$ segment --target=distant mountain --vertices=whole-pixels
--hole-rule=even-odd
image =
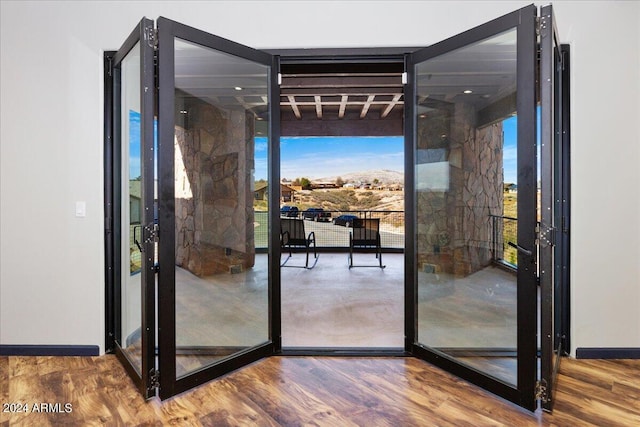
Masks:
[[[391,170],[368,170],[366,171],[354,172],[345,174],[315,179],[311,180],[314,182],[335,182],[338,177],[342,179],[344,183],[354,183],[358,184],[367,183],[373,183],[374,179],[378,179],[379,184],[385,184],[404,183],[404,175],[402,172]]]

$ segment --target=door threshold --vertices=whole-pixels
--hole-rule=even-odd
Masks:
[[[403,357],[410,356],[410,353],[406,352],[404,348],[398,347],[325,347],[285,347],[276,355],[289,356],[325,356],[348,357]]]

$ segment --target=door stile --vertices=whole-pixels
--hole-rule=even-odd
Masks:
[[[517,53],[518,81],[517,107],[518,113],[517,133],[518,137],[517,150],[518,190],[518,245],[526,250],[518,250],[518,268],[517,277],[518,281],[517,301],[518,387],[520,395],[520,405],[532,411],[536,409],[535,388],[537,377],[537,344],[535,338],[537,334],[537,298],[536,239],[537,186],[536,113],[537,41],[536,8],[532,5],[526,18],[521,20],[518,30],[518,49]]]
[[[115,351],[115,333],[116,329],[115,312],[115,303],[116,299],[115,284],[115,272],[115,243],[118,239],[115,234],[114,214],[115,196],[114,191],[115,177],[119,170],[116,166],[115,150],[113,136],[114,110],[113,105],[114,101],[113,80],[113,57],[116,51],[105,51],[104,56],[104,115],[104,161],[103,165],[104,171],[104,220],[105,228],[104,233],[105,269],[105,300],[106,304],[105,315],[105,351],[109,353]]]
[[[142,234],[144,249],[144,258],[142,274],[143,289],[142,302],[142,328],[146,335],[146,342],[143,342],[142,356],[143,364],[143,381],[146,385],[146,399],[155,396],[155,388],[154,379],[156,374],[155,351],[156,346],[155,337],[155,317],[156,292],[155,288],[156,276],[155,249],[157,237],[157,230],[154,217],[155,189],[155,163],[154,136],[155,104],[154,25],[152,20],[145,19],[142,34],[141,66],[142,76],[141,96],[143,108],[141,119],[142,142],[141,165],[143,177],[142,199],[143,205],[143,227]]]
[[[417,240],[415,236],[416,220],[415,181],[416,119],[415,106],[413,101],[416,96],[416,87],[417,83],[414,64],[416,60],[408,53],[405,57],[405,71],[407,75],[407,82],[404,86],[404,106],[405,110],[404,131],[405,141],[404,145],[405,161],[404,168],[405,190],[405,265],[404,269],[405,285],[404,293],[405,297],[404,310],[405,328],[405,352],[412,353],[417,340],[418,320],[417,313],[418,303],[417,286],[418,280],[415,260]]]
[[[274,353],[282,352],[282,332],[281,311],[282,303],[280,258],[281,260],[280,227],[280,214],[279,209],[280,197],[280,186],[272,185],[268,188],[269,224],[269,292],[269,337],[273,344]],[[270,72],[269,97],[270,102],[269,111],[270,118],[269,125],[268,182],[275,183],[280,183],[281,178],[280,171],[280,137],[281,133],[280,118],[280,57],[274,54]]]
[[[561,355],[569,355],[571,346],[569,328],[570,330],[570,240],[571,218],[571,184],[570,137],[570,116],[569,112],[570,100],[570,87],[569,83],[570,67],[570,48],[569,44],[562,44],[561,48],[562,58],[562,70],[561,74],[562,86],[560,90],[562,102],[561,109],[561,144],[562,162],[555,165],[560,169],[561,183],[561,203],[562,209],[561,216],[560,261],[562,272],[560,280],[561,284],[557,317],[560,327],[561,346],[562,350]]]
[[[140,327],[138,332],[140,341],[139,362],[135,361],[130,349],[124,350],[124,347],[131,347],[123,336],[122,305],[124,299],[129,297],[123,289],[122,276],[132,267],[123,264],[119,256],[114,256],[113,276],[114,280],[113,292],[115,312],[113,323],[116,335],[115,352],[145,398],[149,398],[155,395],[153,384],[155,369],[155,279],[154,234],[146,231],[155,229],[153,223],[154,187],[154,103],[155,99],[154,50],[153,45],[149,43],[149,36],[153,34],[153,21],[144,17],[120,48],[113,56],[112,61],[113,127],[112,165],[113,169],[112,200],[112,219],[113,249],[119,253],[123,250],[120,233],[130,225],[123,223],[122,210],[131,200],[121,200],[126,193],[121,189],[124,185],[122,177],[125,167],[122,157],[123,153],[129,153],[129,147],[123,147],[122,129],[124,125],[122,120],[124,98],[121,93],[123,76],[120,69],[122,62],[137,44],[139,47],[139,91],[138,95],[139,113],[139,134],[132,135],[139,139],[140,153],[140,176],[142,183],[140,190],[140,237],[136,237],[135,232],[133,238],[141,249],[140,260]]]
[[[176,349],[175,334],[175,275],[174,271],[175,257],[175,223],[174,214],[175,210],[174,189],[175,170],[174,163],[174,128],[175,124],[174,111],[175,100],[174,89],[174,52],[173,21],[160,19],[157,20],[158,38],[158,185],[158,223],[162,234],[159,246],[159,263],[161,267],[158,276],[158,322],[160,389],[160,398],[165,399],[175,394],[176,363],[175,356]]]
[[[541,113],[541,163],[541,190],[540,203],[541,207],[539,228],[540,276],[541,305],[540,309],[541,333],[541,347],[540,382],[542,389],[540,396],[544,410],[551,411],[553,404],[553,390],[561,349],[557,347],[562,343],[558,336],[560,326],[556,321],[558,315],[560,295],[556,291],[561,283],[561,272],[558,268],[557,261],[562,260],[561,256],[556,259],[557,251],[561,248],[558,227],[558,215],[562,214],[561,202],[558,198],[561,194],[561,176],[557,174],[558,166],[562,163],[561,136],[562,110],[561,52],[552,7],[548,5],[541,8],[540,27],[540,91]]]

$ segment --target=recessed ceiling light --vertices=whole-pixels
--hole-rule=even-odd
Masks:
[[[464,90],[463,93],[466,94],[470,94],[474,92],[471,90]]]
[[[234,89],[238,91],[244,90],[243,89],[243,88],[238,86],[237,85]]]

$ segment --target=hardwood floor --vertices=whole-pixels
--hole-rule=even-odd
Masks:
[[[640,360],[563,360],[556,393],[557,398],[553,414],[538,412],[531,414],[441,370],[414,358],[271,357],[163,402],[155,399],[145,402],[113,355],[98,357],[0,357],[0,400],[3,406],[16,403],[29,405],[28,413],[0,412],[0,426],[107,426],[132,425],[228,426],[248,425],[267,426],[317,425],[322,426],[528,426],[543,425],[566,426],[640,426]],[[52,404],[45,408],[56,412],[33,412],[33,404]]]

